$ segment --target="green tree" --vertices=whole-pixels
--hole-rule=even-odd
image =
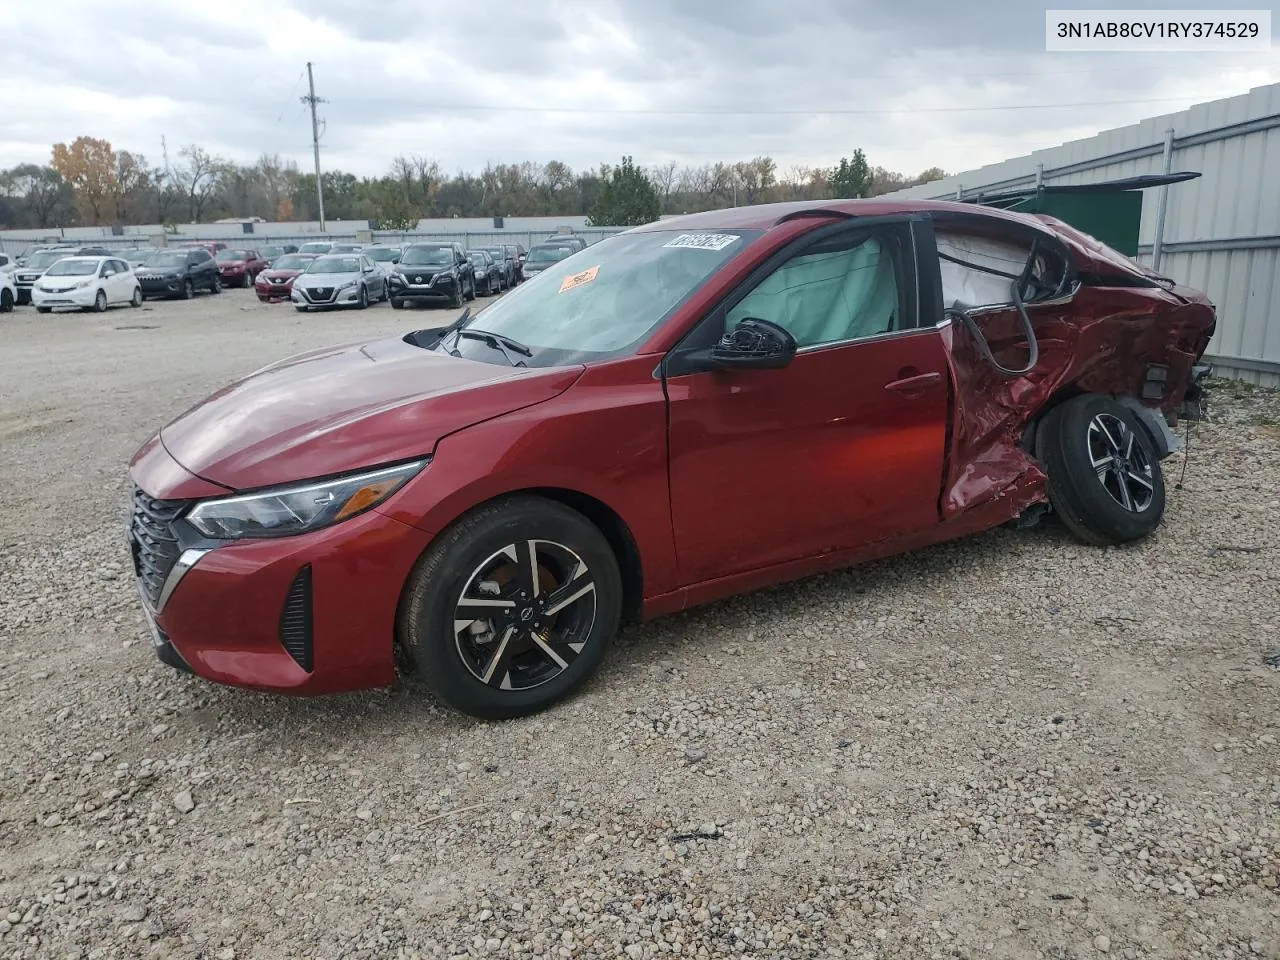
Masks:
[[[864,152],[860,148],[855,150],[852,158],[841,158],[840,162],[832,171],[828,179],[833,197],[840,199],[861,198],[871,195],[872,177]]]
[[[658,220],[661,210],[660,202],[652,184],[643,171],[635,166],[630,156],[624,156],[620,165],[611,169],[602,190],[589,215],[589,226],[635,226]]]

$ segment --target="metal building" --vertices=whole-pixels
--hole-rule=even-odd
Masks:
[[[1239,96],[1197,105],[1185,111],[1158,117],[892,194],[919,199],[971,198],[978,194],[1045,184],[1079,184],[1174,171],[1199,171],[1200,178],[1145,192],[1138,258],[1170,276],[1206,292],[1218,308],[1218,329],[1207,351],[1218,373],[1265,385],[1280,385],[1280,84],[1271,84]]]

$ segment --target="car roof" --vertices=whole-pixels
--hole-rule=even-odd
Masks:
[[[360,255],[361,251],[351,251],[349,252],[342,252],[317,255],[313,258],[318,261],[340,260],[356,258]]]
[[[917,213],[950,213],[985,217],[1006,222],[1014,222],[1033,227],[1043,232],[1051,232],[1043,221],[1033,216],[991,207],[953,201],[901,200],[876,198],[782,202],[708,211],[660,220],[632,229],[636,232],[722,228],[767,230],[785,220],[800,217],[829,215],[833,218],[848,217],[870,217]]]
[[[113,255],[76,255],[62,258],[59,262],[64,261],[74,261],[97,262],[112,259],[123,259]]]

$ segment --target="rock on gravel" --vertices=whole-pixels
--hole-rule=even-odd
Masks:
[[[1196,427],[1184,482],[1180,454],[1168,460],[1168,520],[1151,540],[1118,550],[1085,548],[1055,528],[1004,530],[720,603],[625,632],[596,680],[577,698],[541,716],[493,725],[463,719],[411,688],[307,701],[222,689],[174,672],[154,661],[121,544],[127,458],[154,428],[210,391],[289,352],[429,325],[452,316],[387,310],[297,316],[286,306],[259,306],[249,290],[147,307],[148,330],[118,330],[120,313],[37,321],[29,309],[5,315],[0,367],[0,644],[0,717],[8,747],[0,815],[0,955],[6,958],[539,958],[1179,957],[1280,957],[1280,671],[1267,665],[1280,612],[1280,394],[1215,382],[1214,421]]]

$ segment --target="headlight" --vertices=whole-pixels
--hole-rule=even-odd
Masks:
[[[170,281],[177,280],[181,278],[180,274],[175,272],[175,273],[166,274],[164,278],[166,281]]]
[[[89,278],[78,282],[73,285],[72,289],[79,289],[88,287],[94,283],[94,278]]]
[[[337,287],[339,292],[357,287],[359,281],[357,280],[348,280]]]
[[[429,458],[410,463],[334,480],[281,487],[258,493],[199,502],[185,518],[204,535],[216,539],[234,539],[290,536],[332,525],[366,511],[387,498],[429,462]]]

